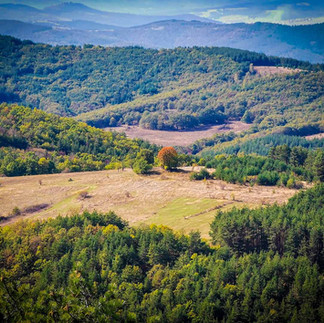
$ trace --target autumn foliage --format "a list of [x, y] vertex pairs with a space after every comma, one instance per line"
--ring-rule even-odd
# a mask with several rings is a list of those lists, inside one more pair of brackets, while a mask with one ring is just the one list
[[176, 151], [173, 147], [163, 147], [158, 154], [158, 158], [161, 164], [161, 166], [165, 168], [166, 169], [170, 169], [174, 168], [178, 166], [178, 155]]

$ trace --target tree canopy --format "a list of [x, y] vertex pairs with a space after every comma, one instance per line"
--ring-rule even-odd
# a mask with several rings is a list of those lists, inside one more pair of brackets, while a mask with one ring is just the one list
[[178, 165], [178, 155], [176, 151], [173, 147], [164, 147], [159, 151], [158, 156], [157, 156], [160, 162], [162, 167], [169, 170], [177, 167]]

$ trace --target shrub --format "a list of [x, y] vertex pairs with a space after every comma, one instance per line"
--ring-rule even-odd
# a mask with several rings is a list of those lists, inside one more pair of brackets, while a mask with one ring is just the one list
[[286, 186], [291, 189], [296, 187], [296, 182], [294, 177], [290, 177], [287, 182]]
[[137, 174], [144, 174], [148, 173], [148, 171], [152, 169], [152, 165], [147, 162], [147, 160], [142, 157], [138, 158], [137, 157], [133, 165], [133, 171]]
[[190, 178], [190, 180], [199, 180], [208, 179], [212, 178], [212, 177], [208, 171], [206, 171], [208, 170], [204, 168], [202, 169], [201, 169], [199, 173], [191, 173]]
[[21, 210], [17, 207], [14, 207], [13, 210], [12, 210], [10, 215], [13, 216], [17, 216], [21, 214]]
[[41, 210], [45, 209], [49, 207], [49, 204], [47, 203], [43, 203], [41, 204], [33, 205], [25, 208], [23, 211], [25, 214], [30, 213], [35, 213]]
[[289, 175], [286, 173], [284, 173], [280, 175], [280, 184], [284, 186], [287, 186], [287, 183], [289, 179]]
[[279, 178], [279, 174], [276, 172], [272, 171], [264, 171], [258, 175], [257, 182], [260, 185], [274, 185], [278, 182]]
[[83, 200], [90, 197], [89, 193], [87, 191], [83, 191], [81, 192], [80, 192], [78, 197], [79, 197], [80, 200]]

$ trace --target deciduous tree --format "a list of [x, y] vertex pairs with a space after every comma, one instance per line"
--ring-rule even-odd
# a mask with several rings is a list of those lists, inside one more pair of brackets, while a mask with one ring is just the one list
[[173, 147], [163, 147], [158, 154], [158, 158], [160, 161], [162, 167], [166, 169], [172, 169], [177, 167], [178, 165], [178, 155], [176, 151]]

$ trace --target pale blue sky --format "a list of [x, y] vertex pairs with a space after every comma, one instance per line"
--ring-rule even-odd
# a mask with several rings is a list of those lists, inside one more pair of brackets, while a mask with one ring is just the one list
[[[225, 22], [234, 22], [247, 20], [251, 22], [258, 21], [283, 21], [293, 19], [324, 17], [324, 1], [316, 0], [303, 0], [297, 1], [287, 0], [283, 1], [273, 0], [256, 0], [254, 1], [244, 0], [150, 0], [75, 0], [71, 2], [77, 2], [82, 3], [90, 7], [101, 10], [119, 12], [125, 12], [137, 14], [162, 15], [167, 15], [191, 13], [197, 14], [208, 18]], [[65, 2], [67, 0], [0, 0], [0, 3], [25, 4], [40, 8]]]

